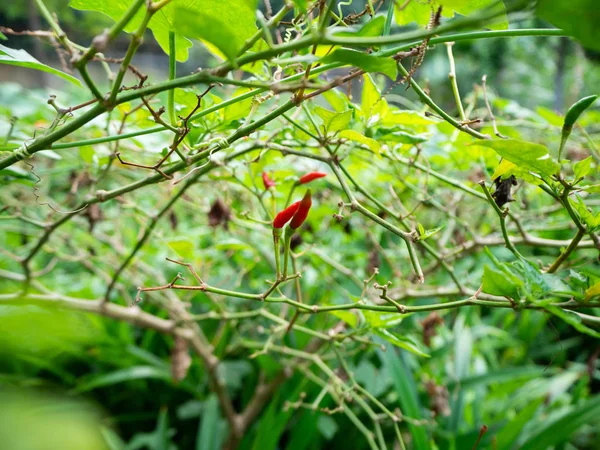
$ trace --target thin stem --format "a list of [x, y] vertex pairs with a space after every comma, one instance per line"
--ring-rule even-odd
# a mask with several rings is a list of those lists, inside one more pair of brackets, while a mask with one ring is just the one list
[[289, 226], [286, 226], [284, 234], [284, 248], [283, 263], [283, 267], [282, 278], [285, 279], [287, 278], [289, 258], [290, 258], [290, 252], [291, 238], [294, 232]]
[[319, 137], [312, 133], [303, 126], [293, 119], [287, 115], [283, 113], [282, 117], [292, 124], [292, 125], [306, 134], [317, 141], [317, 142], [321, 141]]
[[[345, 175], [357, 189], [360, 192], [381, 209], [391, 216], [394, 217], [409, 231], [410, 227], [406, 219], [386, 206], [361, 186], [343, 165], [339, 165]], [[433, 247], [423, 240], [418, 241], [418, 243], [422, 247], [437, 260], [448, 273], [461, 292], [463, 289], [462, 285], [456, 276], [453, 269]], [[412, 246], [407, 245], [410, 253]]]
[[66, 35], [47, 8], [42, 0], [35, 0], [36, 5], [38, 8], [42, 16], [48, 23], [52, 29], [55, 34], [57, 38], [67, 49], [71, 53], [73, 52], [72, 43], [68, 39]]
[[357, 201], [344, 179], [337, 164], [334, 162], [330, 162], [330, 166], [338, 179], [351, 204], [352, 209], [357, 211], [364, 215], [370, 219], [403, 239], [406, 243], [411, 263], [414, 271], [417, 276], [419, 282], [424, 282], [424, 277], [423, 272], [419, 261], [413, 246], [414, 240], [414, 236], [412, 233], [404, 232], [397, 227], [373, 213]]
[[448, 76], [450, 80], [452, 87], [453, 93], [458, 110], [461, 121], [464, 122], [467, 120], [463, 106], [458, 86], [455, 63], [452, 48], [455, 42], [446, 42], [447, 52], [450, 66], [450, 70]]
[[570, 204], [569, 195], [572, 187], [563, 181], [564, 186], [564, 190], [560, 198], [560, 201], [577, 227], [578, 231], [573, 239], [548, 270], [548, 273], [554, 273], [568, 257], [578, 246], [580, 241], [587, 232], [586, 228], [582, 223]]
[[[169, 31], [169, 80], [174, 80], [176, 77], [176, 35], [174, 31]], [[174, 97], [175, 93], [175, 89], [170, 89], [168, 92], [167, 108], [169, 116], [170, 121], [172, 126], [176, 126], [177, 118], [175, 112], [175, 101]]]
[[156, 9], [152, 8], [147, 9], [147, 10], [143, 20], [136, 32], [132, 35], [130, 44], [118, 72], [111, 92], [107, 104], [112, 105], [116, 104], [116, 99], [121, 87], [123, 79], [127, 71], [133, 57], [143, 40], [143, 35]]
[[274, 248], [274, 252], [276, 267], [276, 278], [278, 281], [281, 277], [281, 272], [280, 249], [280, 239], [281, 237], [279, 233], [275, 232], [273, 234]]
[[500, 220], [500, 224], [506, 247], [519, 259], [524, 259], [522, 255], [518, 251], [510, 239], [506, 226], [505, 214], [496, 203], [489, 191], [484, 181], [482, 181], [479, 183], [488, 201], [492, 206], [494, 210], [498, 216]]
[[487, 82], [487, 75], [484, 74], [482, 77], [482, 87], [484, 99], [492, 125], [493, 129], [495, 135], [505, 140], [507, 137], [501, 134], [498, 129], [495, 117], [492, 110], [491, 105], [488, 98], [486, 80]]
[[577, 249], [579, 243], [585, 234], [586, 233], [584, 229], [578, 229], [577, 233], [570, 243], [554, 262], [547, 271], [547, 273], [553, 273], [557, 271], [561, 265], [575, 249]]
[[79, 68], [79, 71], [86, 85], [93, 95], [98, 101], [102, 101], [103, 97], [101, 93], [89, 74], [85, 65]]
[[93, 40], [92, 44], [75, 64], [79, 68], [85, 66], [98, 52], [102, 52], [104, 47], [106, 47], [111, 41], [115, 39], [118, 35], [127, 25], [142, 6], [146, 0], [135, 0], [117, 22], [105, 33]]
[[247, 50], [253, 47], [254, 45], [267, 30], [277, 25], [290, 10], [294, 8], [292, 3], [285, 3], [283, 7], [269, 20], [265, 23], [265, 30], [261, 29], [255, 32], [255, 33], [252, 37], [248, 39], [238, 53], [238, 56], [245, 54]]
[[408, 79], [408, 81], [422, 101], [431, 108], [446, 121], [459, 130], [479, 139], [490, 139], [489, 135], [482, 134], [459, 122], [448, 114], [431, 99], [414, 80], [414, 78], [410, 77], [408, 72], [401, 63], [398, 63], [398, 68], [401, 74]]

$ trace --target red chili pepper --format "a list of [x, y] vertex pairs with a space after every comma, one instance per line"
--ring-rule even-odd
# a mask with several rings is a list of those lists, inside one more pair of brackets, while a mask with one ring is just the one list
[[275, 187], [276, 185], [275, 181], [272, 180], [266, 172], [263, 172], [262, 175], [262, 179], [264, 184], [265, 190], [269, 190], [271, 187]]
[[299, 206], [297, 211], [292, 218], [289, 227], [294, 230], [300, 227], [303, 223], [308, 215], [310, 209], [312, 205], [311, 191], [309, 188], [303, 198], [299, 203]]
[[293, 217], [300, 207], [301, 201], [299, 201], [292, 204], [288, 207], [277, 214], [273, 222], [273, 226], [275, 229], [279, 229], [283, 228], [288, 221]]
[[305, 184], [319, 178], [325, 177], [328, 174], [321, 172], [310, 172], [306, 174], [299, 178], [298, 183], [301, 184]]

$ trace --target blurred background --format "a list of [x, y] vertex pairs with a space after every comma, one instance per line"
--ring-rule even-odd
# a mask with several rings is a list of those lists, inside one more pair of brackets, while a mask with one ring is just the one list
[[[459, 62], [458, 77], [463, 90], [470, 91], [473, 84], [481, 84], [481, 74], [488, 74], [488, 85], [501, 97], [518, 101], [522, 106], [530, 108], [541, 106], [561, 112], [585, 94], [587, 88], [600, 85], [600, 54], [591, 50], [585, 50], [576, 42], [567, 38], [553, 37], [521, 38], [479, 40], [471, 42], [459, 42], [454, 46], [455, 59]], [[46, 5], [60, 17], [63, 28], [74, 41], [86, 46], [90, 43], [91, 38], [113, 23], [108, 17], [96, 12], [80, 11], [70, 8], [65, 0], [47, 0]], [[450, 86], [447, 82], [448, 62], [444, 51], [431, 51], [419, 71], [419, 78], [428, 80], [429, 87], [441, 105], [451, 106], [453, 102]], [[18, 31], [27, 30], [46, 30], [47, 26], [39, 15], [34, 0], [25, 0], [17, 2], [3, 2], [0, 6], [0, 24]], [[144, 72], [159, 79], [164, 78], [168, 72], [168, 59], [147, 30], [144, 44], [134, 58], [134, 64]], [[16, 82], [27, 88], [35, 88], [62, 85], [61, 80], [51, 75], [4, 65], [0, 73], [0, 83]], [[55, 67], [62, 66], [55, 50], [46, 39], [37, 39], [27, 36], [9, 36], [8, 46], [12, 48], [22, 48], [41, 61]], [[183, 74], [215, 64], [214, 58], [197, 43], [191, 50], [189, 59], [184, 63], [178, 63], [178, 73]], [[126, 51], [129, 40], [124, 32], [111, 46], [107, 56], [120, 56]], [[548, 23], [535, 19], [511, 23], [511, 27], [518, 28], [548, 27]], [[402, 86], [390, 92], [416, 100], [412, 91], [406, 92]], [[349, 12], [362, 10], [367, 0], [355, 0]], [[283, 0], [270, 0], [272, 10], [278, 10], [282, 6]], [[97, 63], [93, 66], [102, 79], [101, 69]], [[260, 7], [264, 11], [264, 2], [259, 2]]]

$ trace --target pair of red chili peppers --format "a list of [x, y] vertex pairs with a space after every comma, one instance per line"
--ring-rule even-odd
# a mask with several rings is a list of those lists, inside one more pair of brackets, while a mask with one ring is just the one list
[[280, 229], [284, 227], [286, 223], [290, 222], [290, 229], [295, 230], [301, 226], [307, 217], [312, 204], [311, 190], [309, 188], [305, 195], [301, 200], [294, 203], [277, 214], [273, 222], [273, 228]]
[[[299, 178], [296, 182], [297, 185], [306, 184], [312, 181], [326, 176], [326, 173], [314, 171], [315, 172], [310, 172], [306, 174]], [[271, 188], [276, 186], [275, 180], [272, 180], [266, 172], [262, 172], [262, 178], [265, 190], [269, 190]]]
[[[289, 253], [290, 253], [291, 237], [304, 222], [307, 217], [312, 204], [311, 190], [309, 188], [301, 201], [295, 202], [277, 214], [273, 222], [273, 233], [277, 280], [287, 280]], [[282, 234], [282, 229], [289, 221], [289, 225], [285, 228], [284, 243], [283, 269], [281, 272], [280, 253], [280, 238]]]
[[[290, 225], [291, 230], [295, 230], [301, 226], [305, 220], [312, 205], [311, 190], [308, 189], [303, 199], [290, 205], [276, 216], [273, 222], [274, 229], [281, 229], [287, 222], [291, 220]], [[320, 172], [309, 172], [301, 177], [296, 181], [296, 185], [306, 184], [312, 181], [326, 176], [326, 173]], [[266, 190], [275, 185], [275, 183], [269, 178], [267, 174], [263, 172], [263, 179]]]
[[[277, 280], [283, 280], [287, 279], [288, 266], [291, 238], [294, 233], [305, 221], [312, 205], [312, 198], [311, 191], [309, 188], [302, 199], [292, 204], [277, 214], [273, 221], [273, 233], [275, 257], [277, 276]], [[321, 178], [327, 175], [321, 172], [309, 172], [298, 179], [292, 188], [290, 194], [290, 198], [296, 185], [308, 183], [316, 179]], [[289, 226], [285, 229], [284, 244], [284, 250], [283, 269], [281, 272], [280, 249], [280, 240], [284, 227], [289, 221]], [[268, 175], [263, 172], [263, 182], [267, 190], [275, 186], [274, 181], [270, 179]]]

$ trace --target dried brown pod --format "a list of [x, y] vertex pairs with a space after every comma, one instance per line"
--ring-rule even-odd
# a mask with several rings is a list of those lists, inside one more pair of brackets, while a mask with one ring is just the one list
[[175, 336], [174, 341], [174, 346], [171, 355], [171, 374], [174, 381], [176, 383], [182, 380], [186, 377], [187, 373], [192, 361], [188, 349], [188, 341], [180, 336]]
[[216, 227], [222, 225], [227, 231], [228, 227], [228, 223], [231, 219], [231, 211], [229, 207], [218, 197], [212, 204], [208, 214], [208, 219], [210, 227]]
[[503, 207], [507, 203], [515, 201], [512, 195], [512, 187], [518, 185], [515, 176], [511, 176], [503, 180], [499, 177], [494, 180], [495, 187], [495, 191], [491, 194], [499, 208]]
[[433, 311], [421, 322], [423, 333], [423, 341], [426, 346], [430, 348], [431, 342], [431, 338], [438, 334], [436, 329], [439, 325], [443, 324], [443, 320], [437, 312]]

